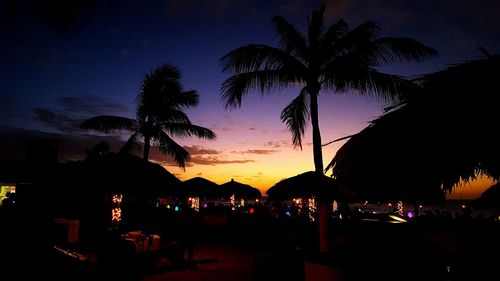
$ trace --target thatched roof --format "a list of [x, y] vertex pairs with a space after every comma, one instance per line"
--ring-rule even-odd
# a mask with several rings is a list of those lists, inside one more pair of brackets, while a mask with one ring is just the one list
[[180, 189], [181, 181], [161, 166], [131, 155], [118, 153], [119, 154], [110, 153], [102, 157], [70, 163], [64, 164], [60, 171], [60, 176], [54, 179], [57, 183], [58, 181], [63, 188], [71, 188], [76, 189], [81, 188], [86, 192], [100, 191], [107, 192], [131, 193], [158, 196], [174, 195], [180, 193]]
[[209, 198], [216, 198], [221, 196], [220, 192], [220, 188], [218, 184], [207, 179], [200, 177], [195, 177], [190, 179], [183, 182], [182, 185], [183, 193], [187, 196], [193, 196]]
[[481, 196], [474, 201], [473, 205], [480, 207], [500, 208], [500, 182], [497, 183], [491, 186], [482, 193]]
[[421, 87], [401, 104], [374, 121], [366, 128], [347, 141], [339, 150], [328, 167], [340, 184], [356, 192], [359, 197], [383, 199], [398, 199], [432, 201], [444, 199], [444, 191], [450, 191], [461, 179], [465, 180], [474, 178], [478, 171], [497, 179], [500, 175], [500, 139], [494, 131], [499, 125], [497, 96], [500, 92], [498, 69], [500, 69], [500, 56], [492, 56], [487, 58], [464, 63], [421, 77], [417, 82]]
[[240, 183], [231, 178], [231, 181], [225, 183], [220, 185], [221, 191], [221, 193], [224, 198], [228, 198], [232, 195], [234, 194], [237, 198], [252, 199], [260, 198], [261, 197], [261, 193], [258, 189], [246, 184]]
[[309, 171], [304, 173], [284, 179], [274, 185], [266, 192], [270, 199], [276, 200], [278, 199], [285, 200], [300, 197], [323, 196], [330, 198], [337, 198], [341, 196], [336, 182], [331, 178], [324, 175], [318, 176], [318, 174], [313, 171]]

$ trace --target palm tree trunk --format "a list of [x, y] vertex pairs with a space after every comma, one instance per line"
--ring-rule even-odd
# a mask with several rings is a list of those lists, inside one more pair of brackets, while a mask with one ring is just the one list
[[[312, 129], [313, 149], [313, 155], [315, 167], [315, 171], [319, 176], [323, 176], [323, 161], [322, 154], [321, 137], [319, 125], [318, 96], [319, 90], [316, 91], [310, 94], [310, 109]], [[324, 252], [329, 250], [328, 235], [328, 203], [325, 199], [320, 197], [319, 200], [318, 212], [319, 224], [319, 248], [320, 252]]]
[[144, 148], [143, 159], [147, 161], [148, 161], [149, 157], [150, 147], [150, 141], [151, 137], [147, 135], [147, 136], [144, 137]]
[[313, 155], [315, 168], [315, 172], [319, 174], [323, 175], [323, 162], [321, 142], [321, 137], [319, 125], [318, 100], [317, 101], [318, 93], [319, 92], [315, 92], [310, 94], [310, 106], [311, 122], [312, 128], [313, 150]]

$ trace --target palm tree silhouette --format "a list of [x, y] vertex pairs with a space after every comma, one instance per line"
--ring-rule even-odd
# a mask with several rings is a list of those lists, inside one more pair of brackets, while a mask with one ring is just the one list
[[344, 21], [340, 20], [325, 30], [323, 19], [325, 5], [321, 5], [308, 19], [307, 34], [303, 35], [290, 23], [278, 15], [272, 19], [280, 39], [280, 47], [274, 47], [262, 44], [249, 44], [233, 50], [222, 57], [220, 61], [224, 72], [234, 74], [222, 83], [221, 92], [226, 108], [241, 107], [243, 96], [253, 89], [262, 93], [283, 88], [287, 86], [298, 85], [302, 87], [299, 93], [281, 112], [281, 120], [291, 132], [294, 146], [302, 148], [302, 140], [309, 118], [312, 126], [313, 155], [316, 174], [323, 174], [323, 162], [318, 113], [318, 96], [321, 90], [332, 92], [341, 92], [352, 90], [389, 100], [397, 98], [402, 87], [408, 87], [413, 85], [402, 77], [379, 72], [376, 68], [392, 62], [411, 61], [418, 61], [429, 56], [436, 55], [436, 51], [413, 39], [400, 37], [378, 37], [380, 29], [374, 22], [367, 21], [351, 30]]
[[157, 144], [161, 151], [172, 157], [179, 167], [185, 168], [185, 163], [190, 157], [190, 153], [173, 140], [170, 136], [185, 137], [194, 136], [205, 139], [216, 139], [216, 134], [209, 129], [192, 124], [183, 109], [198, 105], [198, 93], [194, 90], [184, 91], [179, 81], [180, 75], [178, 68], [165, 64], [156, 68], [146, 75], [137, 98], [136, 120], [125, 117], [104, 115], [91, 118], [82, 123], [80, 127], [107, 133], [125, 130], [133, 132], [129, 139], [121, 150], [128, 151], [137, 146], [140, 137], [144, 138], [144, 147], [143, 158], [148, 161], [151, 144]]

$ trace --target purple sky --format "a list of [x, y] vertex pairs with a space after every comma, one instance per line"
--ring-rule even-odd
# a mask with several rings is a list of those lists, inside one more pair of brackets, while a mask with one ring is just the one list
[[[60, 157], [76, 159], [83, 157], [85, 151], [93, 146], [95, 137], [74, 127], [83, 119], [100, 114], [134, 116], [135, 98], [144, 75], [153, 68], [164, 63], [173, 64], [181, 70], [181, 81], [186, 89], [196, 89], [200, 95], [200, 105], [188, 112], [194, 123], [213, 129], [218, 135], [218, 141], [178, 140], [194, 154], [186, 172], [173, 167], [167, 169], [184, 179], [200, 175], [220, 183], [234, 178], [265, 190], [280, 179], [313, 169], [312, 152], [307, 144], [302, 151], [292, 149], [290, 136], [279, 119], [280, 111], [296, 93], [298, 89], [291, 89], [268, 96], [251, 95], [243, 101], [242, 109], [225, 111], [219, 93], [220, 85], [225, 78], [218, 63], [219, 58], [232, 49], [248, 43], [278, 44], [271, 22], [271, 16], [281, 15], [303, 30], [306, 24], [306, 17], [321, 1], [301, 0], [258, 1], [244, 0], [180, 0], [126, 1], [0, 0], [0, 83], [2, 87], [0, 98], [0, 142], [13, 144], [33, 134], [51, 133], [67, 141]], [[458, 0], [425, 0], [421, 1], [381, 0], [327, 1], [325, 20], [328, 25], [342, 18], [352, 27], [371, 19], [382, 27], [382, 36], [405, 36], [414, 38], [438, 50], [441, 56], [422, 63], [390, 66], [382, 70], [411, 77], [441, 69], [445, 66], [481, 56], [478, 45], [493, 53], [500, 51], [500, 2], [493, 0], [474, 1]], [[380, 113], [383, 103], [353, 95], [324, 95], [320, 97], [320, 122], [324, 142], [357, 132]], [[21, 153], [4, 144], [0, 151], [0, 158], [11, 158]], [[325, 162], [331, 160], [339, 144], [324, 148]], [[120, 145], [116, 138], [107, 138], [114, 150]], [[308, 131], [304, 143], [311, 142]]]

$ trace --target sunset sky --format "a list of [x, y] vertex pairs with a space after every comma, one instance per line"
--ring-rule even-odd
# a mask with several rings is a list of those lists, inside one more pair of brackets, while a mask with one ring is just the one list
[[[23, 158], [22, 150], [18, 147], [19, 141], [34, 135], [61, 138], [60, 161], [81, 159], [101, 139], [108, 141], [115, 152], [127, 135], [102, 138], [91, 132], [78, 129], [78, 124], [88, 117], [104, 114], [134, 117], [135, 99], [145, 74], [155, 67], [168, 62], [181, 70], [181, 81], [185, 89], [196, 89], [200, 95], [200, 105], [187, 111], [193, 123], [210, 128], [218, 134], [218, 140], [178, 139], [193, 155], [184, 172], [156, 152], [151, 157], [183, 180], [199, 176], [221, 183], [234, 179], [265, 190], [280, 180], [314, 168], [312, 156], [310, 130], [306, 132], [304, 150], [292, 148], [290, 135], [280, 120], [280, 112], [299, 90], [294, 88], [261, 97], [257, 94], [249, 95], [240, 109], [225, 110], [220, 98], [220, 85], [228, 76], [222, 74], [218, 60], [230, 50], [248, 43], [263, 43], [276, 46], [278, 41], [271, 23], [272, 15], [282, 15], [302, 31], [306, 24], [306, 16], [322, 1], [300, 0], [217, 0], [89, 1], [35, 0], [0, 0], [0, 127], [0, 158]], [[328, 0], [325, 21], [328, 25], [342, 18], [352, 27], [371, 19], [382, 27], [382, 36], [405, 36], [414, 38], [438, 50], [441, 55], [426, 62], [391, 66], [381, 70], [410, 77], [439, 70], [448, 65], [479, 57], [478, 44], [494, 54], [500, 50], [500, 2], [493, 0], [434, 0], [412, 1], [390, 0]], [[324, 143], [359, 131], [380, 114], [384, 103], [350, 93], [335, 96], [324, 92], [320, 97], [320, 124]], [[472, 198], [491, 183], [487, 182], [478, 190], [477, 184], [465, 185], [456, 192], [456, 198]], [[325, 164], [329, 162], [343, 141], [323, 148]]]

